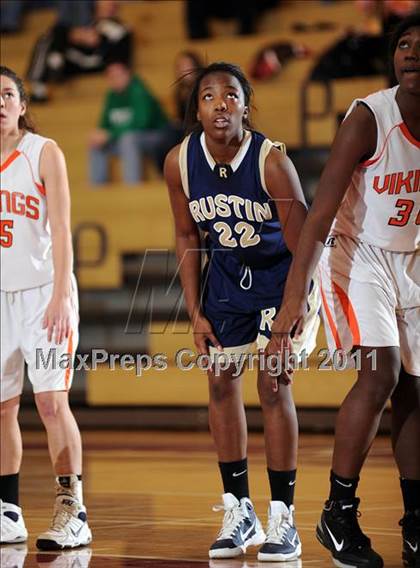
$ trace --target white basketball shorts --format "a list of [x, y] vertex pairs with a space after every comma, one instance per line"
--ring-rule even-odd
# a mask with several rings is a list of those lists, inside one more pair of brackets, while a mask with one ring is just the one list
[[73, 376], [73, 364], [75, 352], [78, 344], [78, 325], [79, 321], [77, 287], [74, 277], [72, 283], [72, 295], [71, 299], [73, 307], [70, 336], [58, 345], [47, 340], [47, 329], [42, 329], [42, 323], [45, 312], [52, 296], [53, 284], [49, 283], [43, 286], [21, 291], [11, 292], [1, 291], [1, 349], [0, 358], [1, 376], [0, 401], [4, 402], [21, 394], [23, 389], [24, 373], [24, 362], [27, 362], [28, 376], [32, 384], [34, 393], [66, 390], [70, 388]]
[[354, 346], [375, 347], [396, 346], [400, 348], [401, 361], [406, 372], [415, 376], [420, 376], [420, 252], [396, 252], [384, 250], [341, 234], [328, 236], [319, 267], [324, 325], [330, 354], [339, 349], [348, 353]]

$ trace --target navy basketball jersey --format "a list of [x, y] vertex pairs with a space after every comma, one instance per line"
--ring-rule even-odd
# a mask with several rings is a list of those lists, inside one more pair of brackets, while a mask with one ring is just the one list
[[279, 286], [283, 287], [292, 258], [283, 238], [275, 204], [265, 187], [264, 172], [265, 160], [273, 144], [261, 134], [246, 130], [243, 142], [231, 164], [216, 164], [206, 145], [204, 133], [189, 135], [181, 145], [179, 162], [183, 188], [188, 199], [190, 212], [197, 225], [206, 235], [206, 247], [209, 260], [207, 270], [212, 293], [218, 290], [218, 303], [221, 296], [228, 295], [227, 301], [231, 306], [237, 303], [240, 309], [246, 297], [249, 308], [255, 309], [267, 303], [271, 305], [274, 297], [281, 301]]

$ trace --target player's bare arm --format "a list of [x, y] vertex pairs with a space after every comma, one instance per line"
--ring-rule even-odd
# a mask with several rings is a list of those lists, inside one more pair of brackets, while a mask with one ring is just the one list
[[373, 115], [362, 103], [348, 117], [341, 126], [334, 141], [329, 159], [321, 177], [314, 201], [309, 212], [301, 233], [287, 281], [285, 294], [278, 321], [281, 326], [281, 331], [288, 333], [297, 325], [297, 333], [299, 333], [306, 307], [306, 299], [309, 291], [311, 278], [319, 260], [324, 247], [324, 243], [336, 214], [351, 180], [352, 173], [359, 163], [373, 155], [376, 147], [376, 125]]
[[70, 317], [73, 307], [71, 303], [71, 277], [73, 257], [70, 222], [70, 198], [66, 164], [63, 153], [55, 143], [47, 142], [43, 149], [40, 161], [40, 173], [46, 193], [48, 215], [51, 231], [54, 272], [54, 284], [52, 297], [44, 317], [43, 326], [48, 329], [48, 341], [52, 340], [53, 336], [56, 343], [60, 343], [70, 334]]
[[265, 167], [265, 175], [267, 190], [275, 202], [281, 225], [284, 239], [289, 250], [293, 253], [296, 249], [302, 227], [307, 215], [307, 208], [305, 199], [298, 175], [292, 162], [288, 156], [282, 153], [277, 148], [272, 148], [266, 160]]
[[189, 316], [194, 328], [194, 338], [196, 346], [200, 353], [208, 353], [206, 341], [208, 338], [216, 348], [221, 346], [214, 334], [209, 322], [202, 314], [200, 305], [201, 241], [198, 229], [190, 213], [187, 199], [183, 190], [179, 166], [179, 152], [180, 146], [178, 145], [169, 152], [166, 158], [164, 168], [164, 176], [168, 187], [170, 200], [175, 226], [176, 252], [180, 268], [180, 277]]
[[[296, 249], [300, 234], [307, 215], [307, 208], [303, 192], [297, 172], [290, 158], [275, 148], [273, 148], [267, 158], [265, 166], [265, 175], [267, 190], [275, 201], [276, 207], [281, 225], [284, 239], [289, 250], [293, 253]], [[280, 343], [281, 339], [277, 332], [277, 317], [271, 328], [272, 335], [271, 339], [267, 346], [266, 351], [267, 355], [271, 355], [277, 353], [281, 347]], [[276, 377], [272, 381], [272, 388], [276, 392], [278, 388], [278, 382]], [[279, 379], [286, 383], [290, 382], [291, 377], [285, 374]]]

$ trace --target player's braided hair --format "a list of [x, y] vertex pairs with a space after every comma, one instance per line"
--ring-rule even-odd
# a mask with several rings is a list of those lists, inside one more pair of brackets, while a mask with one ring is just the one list
[[[28, 98], [22, 79], [13, 71], [9, 68], [5, 66], [0, 66], [0, 75], [5, 76], [12, 80], [15, 84], [18, 91], [21, 102], [28, 104]], [[19, 129], [25, 130], [31, 132], [37, 132], [33, 121], [26, 108], [25, 114], [19, 117], [18, 125]]]
[[[198, 132], [202, 130], [201, 125], [197, 118], [200, 84], [204, 77], [212, 73], [226, 73], [235, 77], [240, 83], [244, 96], [245, 105], [250, 109], [253, 91], [249, 82], [242, 70], [236, 65], [225, 62], [216, 62], [196, 71], [196, 77], [191, 92], [187, 107], [185, 119], [185, 130], [187, 134], [193, 132]], [[245, 127], [252, 129], [252, 125], [250, 121], [248, 112], [248, 116], [243, 118], [243, 123]]]

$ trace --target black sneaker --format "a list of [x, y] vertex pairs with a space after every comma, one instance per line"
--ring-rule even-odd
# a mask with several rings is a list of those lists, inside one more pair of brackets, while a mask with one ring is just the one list
[[348, 500], [332, 501], [326, 501], [321, 518], [316, 530], [316, 535], [321, 544], [327, 548], [332, 554], [334, 564], [341, 568], [382, 568], [384, 564], [382, 559], [371, 547], [370, 539], [363, 533], [359, 525], [358, 520], [359, 515], [358, 508], [360, 500], [357, 498]]
[[409, 567], [420, 568], [420, 510], [416, 510], [415, 512], [407, 512], [399, 522], [400, 526], [402, 527], [403, 547], [402, 555], [404, 566]]

